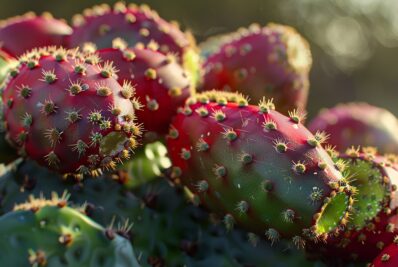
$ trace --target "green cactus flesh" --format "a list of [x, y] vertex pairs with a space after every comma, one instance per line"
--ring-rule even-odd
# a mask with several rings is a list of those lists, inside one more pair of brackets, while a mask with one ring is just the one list
[[[107, 235], [105, 229], [74, 209], [62, 206], [58, 203], [53, 206], [47, 206], [46, 202], [42, 208], [35, 205], [38, 203], [32, 203], [31, 210], [19, 210], [8, 213], [0, 218], [0, 254], [2, 266], [14, 266], [23, 267], [27, 266], [68, 267], [138, 267], [132, 248], [128, 241], [123, 237], [116, 235], [111, 236]], [[27, 205], [22, 205], [22, 209], [26, 208]]]
[[337, 227], [339, 223], [343, 220], [343, 216], [345, 209], [349, 204], [349, 198], [346, 194], [342, 193], [338, 193], [329, 203], [325, 208], [323, 212], [322, 211], [322, 216], [318, 219], [317, 226], [318, 233], [323, 234], [321, 233], [326, 233], [330, 232]]
[[355, 228], [359, 230], [365, 227], [366, 223], [376, 217], [383, 207], [381, 204], [388, 192], [388, 189], [383, 182], [383, 176], [378, 168], [376, 168], [372, 162], [360, 159], [349, 159], [344, 170], [348, 173], [351, 184], [357, 188], [356, 196], [355, 197], [357, 201], [354, 200], [353, 211], [347, 225], [348, 228]]

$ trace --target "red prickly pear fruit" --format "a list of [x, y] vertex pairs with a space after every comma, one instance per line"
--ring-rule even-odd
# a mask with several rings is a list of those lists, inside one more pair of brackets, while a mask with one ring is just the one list
[[321, 111], [318, 116], [313, 119], [309, 125], [310, 131], [324, 131], [330, 134], [329, 144], [336, 146], [337, 150], [342, 151], [351, 146], [374, 146], [382, 153], [398, 153], [398, 122], [396, 117], [390, 111], [364, 103], [348, 103], [346, 104], [340, 104], [335, 107]]
[[189, 32], [185, 33], [181, 31], [177, 23], [167, 21], [161, 18], [157, 13], [146, 5], [139, 6], [132, 4], [127, 6], [121, 2], [117, 2], [112, 8], [106, 4], [98, 6], [85, 10], [82, 15], [75, 15], [73, 19], [73, 24], [74, 30], [69, 39], [68, 44], [70, 48], [81, 46], [88, 42], [95, 44], [98, 49], [108, 48], [112, 48], [112, 41], [117, 38], [123, 38], [127, 42], [129, 47], [133, 47], [137, 45], [144, 46], [150, 45], [158, 47], [160, 52], [166, 54], [170, 53], [176, 56], [178, 60], [190, 73], [195, 81], [198, 79], [199, 67], [199, 58], [194, 38]]
[[202, 90], [208, 90], [217, 89], [225, 91], [237, 91], [249, 96], [255, 102], [260, 101], [264, 96], [269, 99], [273, 98], [280, 112], [287, 115], [288, 111], [294, 109], [305, 111], [309, 87], [309, 73], [312, 63], [311, 53], [307, 41], [302, 37], [291, 27], [275, 24], [270, 24], [262, 28], [257, 25], [253, 25], [248, 29], [242, 29], [235, 33], [225, 36], [217, 51], [209, 55], [203, 66], [204, 72]]
[[327, 260], [334, 259], [349, 261], [368, 262], [375, 258], [384, 247], [393, 241], [398, 230], [398, 202], [397, 204], [398, 193], [397, 189], [398, 183], [398, 169], [396, 164], [397, 160], [393, 156], [384, 157], [377, 155], [375, 148], [367, 147], [362, 149], [358, 148], [350, 148], [344, 154], [334, 158], [337, 166], [342, 170], [346, 179], [355, 189], [353, 191], [355, 200], [352, 206], [350, 217], [346, 225], [333, 235], [329, 236], [324, 244], [314, 244], [307, 247], [308, 251], [314, 255], [318, 253]]
[[198, 200], [214, 212], [225, 214], [224, 221], [228, 229], [236, 223], [244, 227], [248, 230], [266, 237], [274, 243], [280, 238], [291, 238], [298, 247], [303, 246], [306, 238], [322, 238], [345, 222], [352, 202], [350, 185], [342, 185], [342, 175], [336, 168], [327, 153], [320, 145], [326, 138], [320, 133], [314, 136], [300, 123], [301, 117], [293, 111], [290, 118], [275, 111], [273, 102], [262, 100], [258, 106], [248, 105], [246, 99], [239, 94], [209, 91], [187, 100], [186, 105], [175, 118], [170, 129], [167, 145], [173, 165], [171, 175], [171, 179], [188, 187], [194, 194], [193, 200]]
[[103, 61], [112, 61], [118, 70], [118, 80], [121, 85], [128, 83], [134, 85], [136, 96], [144, 106], [136, 113], [138, 122], [143, 124], [145, 131], [145, 139], [153, 140], [154, 137], [164, 136], [167, 132], [173, 116], [177, 113], [177, 108], [183, 105], [186, 99], [191, 95], [190, 82], [181, 66], [171, 58], [151, 49], [129, 48], [125, 47], [122, 42], [118, 41], [118, 48], [109, 48], [96, 51]]
[[368, 265], [371, 267], [394, 267], [398, 266], [398, 235], [397, 235], [393, 242], [383, 249], [377, 257], [373, 260], [372, 264]]
[[12, 56], [17, 57], [34, 48], [44, 47], [53, 45], [58, 46], [64, 45], [65, 37], [72, 33], [72, 29], [65, 21], [53, 18], [51, 14], [45, 12], [42, 16], [37, 16], [33, 13], [26, 13], [28, 14], [7, 19], [7, 20], [0, 22], [0, 38], [1, 48]]
[[115, 77], [117, 71], [110, 62], [105, 63], [103, 67], [99, 66], [99, 56], [92, 54], [82, 54], [75, 50], [67, 51], [63, 49], [47, 48], [31, 52], [21, 57], [19, 70], [14, 73], [14, 77], [7, 83], [3, 97], [8, 139], [19, 149], [21, 154], [29, 157], [35, 160], [40, 164], [63, 174], [74, 174], [79, 177], [86, 174], [97, 175], [104, 169], [113, 169], [117, 163], [129, 158], [131, 150], [137, 146], [136, 136], [140, 135], [140, 127], [135, 124], [134, 106], [136, 106], [134, 94], [128, 96], [122, 92], [128, 90], [134, 91], [130, 85], [120, 86]]

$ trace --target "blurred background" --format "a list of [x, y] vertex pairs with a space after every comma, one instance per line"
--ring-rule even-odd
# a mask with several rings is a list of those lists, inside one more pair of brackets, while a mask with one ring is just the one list
[[[167, 20], [177, 20], [181, 25], [183, 29], [190, 29], [200, 42], [213, 35], [230, 32], [255, 22], [264, 25], [269, 22], [275, 22], [288, 24], [296, 28], [310, 43], [313, 55], [314, 63], [311, 75], [311, 86], [309, 104], [309, 116], [313, 117], [322, 107], [330, 107], [340, 102], [357, 101], [365, 101], [374, 105], [386, 108], [398, 116], [398, 17], [396, 13], [398, 9], [398, 0], [325, 0], [321, 1], [311, 0], [154, 0], [135, 0], [137, 4], [144, 3], [148, 4]], [[33, 10], [38, 13], [49, 11], [56, 17], [68, 20], [75, 14], [88, 7], [105, 2], [111, 4], [117, 1], [69, 0], [35, 0], [31, 1], [21, 0], [0, 0], [0, 20]]]

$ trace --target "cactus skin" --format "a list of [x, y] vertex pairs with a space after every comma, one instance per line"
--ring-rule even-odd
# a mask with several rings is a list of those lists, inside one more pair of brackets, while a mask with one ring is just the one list
[[108, 231], [78, 211], [66, 206], [66, 200], [55, 198], [51, 200], [39, 199], [31, 199], [31, 203], [26, 203], [16, 206], [14, 211], [2, 216], [0, 220], [0, 249], [0, 254], [3, 266], [39, 266], [56, 267], [60, 266], [81, 267], [91, 266], [116, 267], [139, 267], [132, 248], [128, 240]]
[[220, 219], [210, 215], [200, 208], [187, 203], [182, 190], [172, 187], [163, 179], [158, 179], [137, 188], [132, 177], [112, 175], [113, 180], [108, 176], [84, 180], [79, 184], [74, 184], [70, 180], [54, 179], [57, 175], [31, 161], [26, 161], [18, 165], [10, 165], [0, 179], [0, 194], [2, 201], [0, 207], [0, 213], [10, 212], [15, 204], [24, 203], [31, 195], [37, 197], [41, 196], [50, 197], [53, 191], [62, 194], [66, 189], [70, 194], [69, 202], [78, 205], [86, 204], [86, 212], [93, 220], [110, 229], [110, 225], [115, 217], [114, 226], [123, 225], [127, 218], [132, 227], [128, 233], [124, 230], [115, 231], [129, 236], [141, 266], [163, 266], [171, 267], [188, 266], [197, 267], [218, 266], [222, 267], [261, 266], [266, 262], [278, 267], [287, 266], [316, 266], [306, 260], [302, 252], [287, 247], [284, 243], [271, 245], [252, 234], [248, 234], [238, 229], [225, 230]]
[[398, 182], [398, 169], [396, 163], [396, 159], [383, 157], [376, 154], [374, 148], [368, 148], [358, 149], [352, 148], [347, 150], [345, 154], [339, 156], [340, 161], [344, 160], [345, 174], [351, 182], [349, 183], [356, 188], [350, 219], [344, 228], [340, 229], [340, 232], [338, 236], [330, 235], [325, 243], [308, 246], [308, 250], [315, 256], [318, 251], [324, 258], [347, 261], [368, 262], [375, 258], [383, 248], [394, 240], [398, 227], [398, 209], [397, 202], [398, 194], [397, 190]]
[[112, 41], [116, 38], [122, 38], [126, 40], [129, 47], [133, 47], [138, 44], [146, 46], [151, 43], [159, 46], [159, 51], [165, 54], [171, 53], [177, 57], [179, 62], [192, 74], [193, 81], [198, 79], [199, 65], [199, 58], [194, 38], [188, 33], [183, 33], [175, 23], [168, 22], [161, 18], [156, 12], [145, 5], [138, 6], [131, 4], [127, 6], [121, 2], [117, 2], [112, 8], [106, 4], [85, 10], [82, 15], [76, 15], [73, 19], [74, 32], [70, 37], [68, 44], [71, 49], [89, 42], [94, 44], [100, 49], [112, 47]]
[[94, 55], [83, 55], [75, 51], [66, 51], [62, 49], [47, 48], [37, 52], [32, 52], [22, 57], [20, 66], [16, 74], [8, 83], [4, 91], [3, 100], [7, 104], [5, 108], [5, 117], [7, 129], [7, 137], [20, 151], [21, 155], [26, 155], [43, 165], [64, 174], [73, 173], [80, 177], [87, 174], [96, 175], [104, 169], [111, 169], [115, 167], [116, 163], [129, 158], [131, 150], [137, 146], [136, 136], [140, 134], [140, 127], [135, 124], [134, 109], [136, 105], [133, 94], [122, 94], [122, 90], [133, 92], [133, 88], [127, 85], [122, 87], [114, 77], [115, 70], [111, 64], [105, 63], [103, 67], [98, 65], [98, 57]]
[[271, 101], [263, 101], [257, 106], [247, 105], [247, 101], [242, 96], [214, 91], [199, 95], [194, 99], [190, 99], [172, 124], [167, 145], [174, 168], [174, 177], [181, 177], [177, 181], [187, 186], [207, 207], [215, 212], [225, 214], [226, 227], [230, 227], [236, 222], [250, 231], [268, 237], [273, 243], [281, 237], [292, 238], [297, 245], [302, 246], [303, 233], [312, 237], [319, 237], [327, 234], [346, 220], [348, 207], [352, 201], [349, 187], [340, 186], [342, 175], [335, 168], [330, 158], [320, 145], [324, 138], [321, 134], [314, 136], [302, 125], [296, 113], [291, 113], [292, 117], [287, 117], [273, 110], [274, 106]]
[[394, 241], [385, 248], [380, 253], [374, 260], [372, 264], [368, 266], [371, 267], [393, 267], [398, 266], [398, 239], [397, 237]]
[[262, 28], [253, 24], [249, 29], [242, 29], [236, 33], [223, 37], [219, 49], [208, 57], [203, 65], [204, 73], [202, 90], [208, 90], [217, 89], [225, 91], [237, 91], [249, 96], [255, 102], [260, 101], [264, 96], [269, 99], [273, 98], [280, 112], [287, 115], [289, 110], [296, 109], [305, 111], [309, 87], [309, 73], [312, 63], [311, 54], [307, 42], [293, 29], [287, 26], [275, 24], [270, 24]]
[[129, 82], [134, 85], [136, 94], [143, 106], [144, 107], [136, 112], [138, 122], [144, 125], [146, 139], [152, 140], [157, 136], [164, 136], [167, 132], [172, 118], [176, 113], [178, 107], [184, 104], [185, 100], [190, 96], [190, 81], [181, 67], [169, 57], [150, 49], [143, 49], [135, 48], [129, 49], [121, 42], [114, 42], [119, 44], [120, 49], [112, 48], [97, 51], [98, 55], [105, 61], [110, 61], [114, 62], [115, 67], [120, 70], [117, 74], [119, 83], [122, 84]]
[[342, 152], [347, 148], [351, 146], [372, 146], [377, 147], [380, 153], [398, 153], [398, 138], [397, 134], [398, 128], [398, 122], [396, 117], [387, 110], [364, 103], [349, 103], [345, 104], [340, 104], [335, 107], [321, 111], [311, 122], [308, 127], [311, 131], [315, 131], [319, 130], [324, 131], [330, 134], [329, 144], [336, 146], [336, 149]]
[[[72, 33], [72, 29], [65, 21], [53, 18], [51, 14], [45, 12], [42, 16], [37, 16], [33, 13], [28, 13], [24, 15], [11, 18], [0, 22], [0, 33], [1, 49], [13, 56], [17, 57], [34, 48], [37, 48], [55, 45], [56, 46], [64, 46], [65, 38]], [[29, 38], [27, 38], [27, 30], [29, 34]]]

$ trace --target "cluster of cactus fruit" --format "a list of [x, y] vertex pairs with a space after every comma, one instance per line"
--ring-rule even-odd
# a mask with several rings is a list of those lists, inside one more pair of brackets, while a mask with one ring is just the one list
[[291, 27], [272, 23], [262, 27], [254, 25], [230, 34], [213, 37], [198, 46], [190, 33], [182, 31], [177, 23], [166, 21], [147, 6], [117, 3], [112, 7], [105, 5], [95, 6], [74, 17], [72, 25], [49, 14], [38, 16], [32, 13], [0, 21], [0, 250], [1, 266], [70, 267], [124, 267], [147, 266], [152, 267], [327, 266], [396, 266], [398, 261], [398, 156], [397, 119], [387, 110], [362, 103], [350, 103], [323, 111], [306, 126], [306, 108], [312, 59], [307, 41]]

